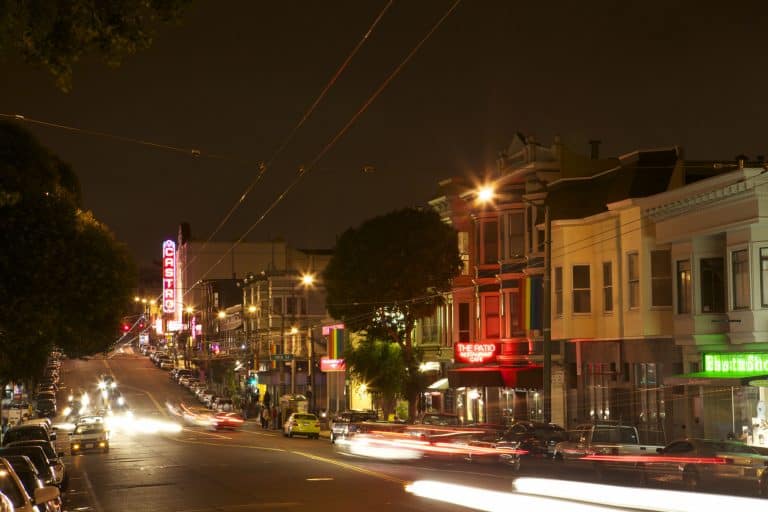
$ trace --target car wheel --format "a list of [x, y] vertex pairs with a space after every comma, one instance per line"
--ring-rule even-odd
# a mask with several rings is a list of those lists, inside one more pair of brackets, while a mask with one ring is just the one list
[[685, 467], [683, 474], [683, 484], [685, 489], [689, 491], [696, 491], [699, 489], [700, 479], [698, 474], [694, 468], [690, 467]]

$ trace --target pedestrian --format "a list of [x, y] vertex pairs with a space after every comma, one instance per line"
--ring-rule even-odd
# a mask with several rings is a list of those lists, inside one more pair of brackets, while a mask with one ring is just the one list
[[261, 428], [265, 429], [270, 427], [269, 426], [270, 414], [269, 407], [264, 407], [261, 412]]
[[264, 395], [263, 399], [263, 403], [265, 408], [270, 408], [271, 406], [271, 397], [269, 391], [267, 390]]
[[280, 420], [279, 415], [279, 409], [276, 404], [272, 406], [270, 417], [271, 416], [273, 423], [273, 427], [271, 428], [278, 429], [279, 427]]

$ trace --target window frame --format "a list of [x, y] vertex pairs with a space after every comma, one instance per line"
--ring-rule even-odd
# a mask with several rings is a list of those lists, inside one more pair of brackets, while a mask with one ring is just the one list
[[[701, 307], [702, 314], [721, 314], [726, 312], [726, 288], [725, 262], [723, 256], [715, 256], [713, 257], [703, 257], [699, 259], [699, 279], [700, 283], [699, 292]], [[712, 296], [710, 304], [705, 304], [705, 290], [711, 285]], [[719, 268], [712, 267], [705, 269], [705, 263], [719, 261]], [[712, 277], [711, 282], [708, 283], [707, 276], [711, 271]], [[719, 289], [716, 279], [719, 270], [720, 276]], [[704, 310], [708, 305], [712, 309]], [[720, 292], [718, 297], [716, 292]], [[716, 302], [719, 298], [719, 304]]]
[[627, 288], [628, 298], [627, 302], [629, 310], [638, 309], [640, 306], [640, 282], [639, 259], [639, 252], [629, 252], [627, 255]]
[[759, 252], [760, 264], [760, 273], [761, 295], [761, 308], [768, 308], [768, 247], [761, 247]]
[[555, 313], [558, 317], [563, 315], [563, 267], [555, 267], [554, 272], [554, 277]]
[[603, 285], [602, 290], [603, 298], [603, 313], [613, 313], [613, 276], [612, 272], [613, 268], [612, 261], [604, 261], [602, 264], [602, 271]]
[[[680, 315], [688, 315], [692, 313], [693, 306], [692, 293], [692, 268], [690, 259], [676, 260], [676, 286], [677, 290], [676, 313]], [[683, 275], [687, 275], [687, 281], [683, 279]], [[685, 265], [687, 268], [681, 268]]]
[[[571, 266], [572, 286], [572, 309], [574, 314], [591, 314], [591, 266], [588, 264], [575, 264]], [[586, 269], [587, 287], [577, 287], [577, 276], [576, 269]], [[577, 306], [580, 302], [577, 298], [577, 293], [578, 291], [580, 296], [582, 294], [586, 295], [587, 299], [586, 303], [587, 307], [587, 311], [577, 311]]]
[[[731, 274], [732, 310], [749, 310], [751, 306], [750, 272], [749, 259], [749, 252], [748, 248], [742, 248], [731, 251]], [[737, 264], [742, 272], [740, 273], [741, 279], [737, 278]], [[745, 303], [737, 302], [737, 298], [743, 299]], [[745, 259], [737, 261], [737, 255]], [[738, 290], [740, 283], [743, 286], [743, 290]]]
[[[651, 274], [651, 307], [656, 308], [662, 308], [667, 309], [673, 307], [673, 284], [671, 251], [668, 249], [655, 249], [650, 252]], [[660, 253], [664, 253], [666, 256], [664, 260], [666, 264], [665, 270], [668, 272], [664, 275], [658, 275], [656, 272], [661, 270], [654, 265], [654, 256]], [[668, 303], [656, 303], [662, 298], [654, 292], [660, 283], [665, 291], [668, 291]]]

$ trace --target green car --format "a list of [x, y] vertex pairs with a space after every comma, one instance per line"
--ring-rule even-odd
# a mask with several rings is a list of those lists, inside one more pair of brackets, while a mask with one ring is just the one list
[[320, 428], [319, 420], [315, 414], [307, 413], [292, 413], [284, 425], [284, 435], [288, 437], [292, 437], [295, 435], [304, 435], [310, 438], [319, 438]]

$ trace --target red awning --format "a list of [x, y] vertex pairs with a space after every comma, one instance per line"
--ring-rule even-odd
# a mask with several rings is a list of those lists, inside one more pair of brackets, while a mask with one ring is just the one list
[[448, 372], [449, 387], [453, 388], [468, 387], [500, 387], [530, 389], [541, 389], [543, 385], [543, 367], [532, 365], [523, 367], [468, 367], [450, 370]]

